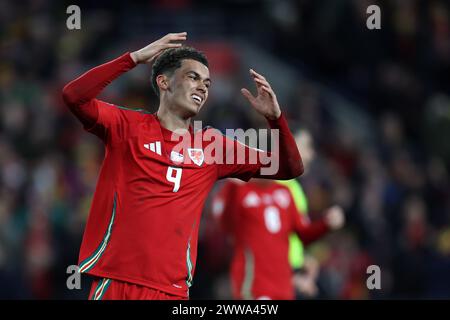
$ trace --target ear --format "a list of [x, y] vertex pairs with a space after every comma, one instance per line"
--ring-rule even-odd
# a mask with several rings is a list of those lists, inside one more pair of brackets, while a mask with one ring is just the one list
[[156, 77], [156, 82], [161, 91], [165, 91], [169, 89], [169, 80], [167, 76], [163, 74], [161, 74]]

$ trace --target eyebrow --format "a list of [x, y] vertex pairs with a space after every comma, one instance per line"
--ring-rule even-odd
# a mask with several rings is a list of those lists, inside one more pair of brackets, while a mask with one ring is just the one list
[[[198, 72], [191, 70], [189, 70], [185, 73], [192, 73], [197, 77], [201, 78], [201, 75], [197, 73]], [[211, 79], [209, 78], [205, 78], [204, 81], [209, 81], [209, 83], [211, 83]]]

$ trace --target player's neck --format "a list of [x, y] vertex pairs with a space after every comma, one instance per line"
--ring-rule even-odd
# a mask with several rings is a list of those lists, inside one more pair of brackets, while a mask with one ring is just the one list
[[191, 121], [190, 118], [184, 118], [177, 115], [171, 112], [166, 108], [159, 108], [156, 114], [158, 118], [161, 125], [162, 126], [167, 129], [171, 131], [175, 131], [181, 129], [188, 130]]

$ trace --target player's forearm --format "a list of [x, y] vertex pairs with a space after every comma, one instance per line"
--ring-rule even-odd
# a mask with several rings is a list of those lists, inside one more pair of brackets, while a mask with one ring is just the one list
[[137, 64], [131, 59], [130, 53], [127, 53], [109, 62], [96, 67], [88, 71], [76, 79], [67, 84], [63, 89], [63, 98], [65, 102], [69, 107], [84, 104], [95, 98], [108, 84], [125, 72], [133, 68]]
[[319, 239], [329, 232], [330, 230], [329, 226], [328, 225], [325, 220], [326, 219], [322, 219], [311, 223], [304, 226], [298, 230], [297, 229], [297, 233], [299, 237], [305, 245], [307, 245]]
[[266, 178], [284, 180], [292, 179], [301, 175], [304, 171], [302, 159], [293, 136], [288, 126], [286, 119], [282, 113], [278, 119], [274, 120], [267, 119], [271, 129], [277, 129], [279, 133], [279, 140], [278, 147], [271, 154], [272, 158], [271, 161], [278, 161], [279, 167], [277, 173], [271, 176], [266, 176], [260, 175], [261, 178]]
[[131, 69], [136, 65], [128, 52], [118, 58], [107, 63], [101, 65], [90, 70], [66, 85], [63, 89], [63, 97], [64, 101], [71, 111], [83, 124], [87, 128], [91, 128], [97, 121], [99, 112], [94, 98], [111, 82], [123, 73]]

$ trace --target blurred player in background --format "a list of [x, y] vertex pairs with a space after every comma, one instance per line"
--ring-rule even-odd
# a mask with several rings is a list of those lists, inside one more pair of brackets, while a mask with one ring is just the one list
[[[254, 149], [222, 136], [221, 161], [212, 162], [203, 151], [211, 142], [203, 141], [203, 135], [212, 129], [193, 131], [191, 120], [200, 111], [207, 99], [211, 82], [207, 58], [195, 49], [181, 46], [181, 42], [187, 39], [187, 33], [173, 33], [164, 37], [135, 52], [128, 52], [116, 59], [90, 70], [64, 87], [63, 92], [64, 101], [88, 131], [96, 135], [104, 142], [106, 151], [84, 234], [79, 256], [80, 271], [96, 277], [91, 289], [90, 299], [188, 299], [196, 263], [198, 232], [201, 212], [206, 198], [216, 180], [228, 177], [234, 177], [247, 181], [253, 177], [276, 179], [291, 179], [303, 173], [301, 158], [292, 135], [278, 104], [275, 94], [265, 78], [251, 69], [250, 74], [257, 88], [257, 95], [253, 96], [247, 89], [240, 90], [255, 110], [266, 118], [271, 128], [279, 130], [279, 142], [277, 146], [283, 157]], [[132, 69], [138, 64], [152, 64], [152, 85], [160, 100], [157, 113], [151, 113], [142, 109], [130, 109], [103, 102], [96, 98], [105, 87], [122, 74]], [[266, 166], [258, 156], [256, 163], [250, 164], [249, 158], [251, 153], [266, 156], [279, 163], [279, 170], [271, 175], [264, 175], [262, 171]], [[228, 152], [241, 155], [244, 150], [245, 161], [229, 163], [224, 160]], [[180, 139], [188, 142], [181, 150], [175, 151]], [[190, 145], [200, 135], [200, 147]]]
[[[290, 180], [283, 183], [268, 180], [256, 179], [246, 183], [233, 179], [229, 179], [212, 201], [212, 212], [226, 232], [233, 238], [233, 255], [230, 272], [232, 284], [232, 294], [234, 299], [295, 299], [295, 287], [303, 296], [312, 297], [317, 293], [316, 279], [318, 275], [319, 267], [317, 261], [311, 257], [304, 258], [303, 244], [308, 244], [320, 238], [328, 232], [342, 227], [345, 219], [342, 209], [338, 206], [334, 206], [326, 210], [322, 218], [311, 223], [308, 217], [306, 198], [297, 180]], [[314, 156], [314, 150], [309, 132], [303, 131], [295, 136], [297, 144], [306, 150], [302, 158], [305, 164], [309, 165]], [[293, 270], [300, 270], [294, 276]]]
[[[292, 233], [289, 238], [289, 261], [294, 272], [294, 285], [296, 289], [297, 298], [301, 299], [306, 298], [312, 298], [318, 295], [319, 291], [317, 284], [320, 268], [318, 261], [313, 256], [307, 255], [304, 251], [304, 245], [296, 233]], [[314, 140], [309, 130], [305, 129], [296, 131], [295, 138], [298, 148], [302, 149], [302, 159], [304, 166], [305, 173], [308, 173], [312, 162], [315, 156]], [[299, 214], [303, 215], [303, 219], [309, 221], [308, 212], [308, 201], [304, 191], [300, 183], [299, 179], [290, 179], [292, 180], [276, 181], [276, 182], [289, 188], [292, 195]], [[345, 218], [341, 210], [338, 210], [328, 216], [330, 223], [338, 228], [344, 224]]]

